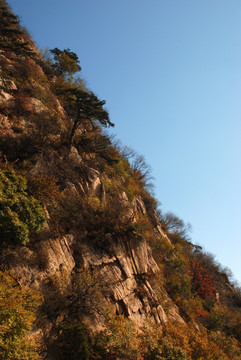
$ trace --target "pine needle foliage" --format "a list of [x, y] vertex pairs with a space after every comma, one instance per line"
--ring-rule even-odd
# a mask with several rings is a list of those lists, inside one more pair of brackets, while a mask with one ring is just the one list
[[5, 51], [13, 51], [17, 55], [24, 56], [28, 56], [32, 57], [35, 54], [33, 50], [29, 45], [28, 41], [25, 40], [25, 35], [19, 24], [19, 20], [17, 16], [11, 11], [7, 4], [5, 0], [0, 0], [0, 20], [1, 18], [0, 25], [0, 48]]

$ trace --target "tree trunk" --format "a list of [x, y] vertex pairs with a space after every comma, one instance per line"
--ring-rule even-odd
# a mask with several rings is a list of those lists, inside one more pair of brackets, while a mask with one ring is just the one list
[[70, 140], [70, 145], [74, 144], [73, 143], [75, 133], [80, 122], [80, 109], [79, 104], [78, 104], [76, 117], [74, 121], [74, 123], [71, 131]]

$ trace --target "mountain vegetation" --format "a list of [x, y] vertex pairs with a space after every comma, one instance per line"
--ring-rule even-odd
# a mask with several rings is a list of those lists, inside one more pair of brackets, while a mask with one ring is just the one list
[[117, 144], [104, 128], [114, 126], [102, 100], [86, 87], [80, 76], [81, 66], [77, 55], [69, 49], [37, 50], [26, 31], [21, 26], [5, 0], [0, 0], [0, 229], [0, 358], [4, 360], [99, 360], [161, 360], [204, 360], [239, 360], [241, 356], [241, 291], [231, 280], [228, 272], [200, 247], [193, 244], [190, 237], [190, 227], [172, 213], [163, 213], [152, 193], [150, 169], [143, 157], [128, 148]]

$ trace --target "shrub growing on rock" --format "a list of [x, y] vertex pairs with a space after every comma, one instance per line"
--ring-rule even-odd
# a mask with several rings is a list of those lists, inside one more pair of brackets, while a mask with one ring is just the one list
[[37, 232], [43, 228], [43, 225], [46, 219], [45, 216], [44, 211], [40, 203], [34, 198], [28, 195], [27, 190], [27, 182], [25, 178], [16, 174], [13, 170], [4, 170], [0, 169], [0, 238], [2, 243], [6, 243], [11, 242], [25, 245], [29, 240], [29, 236], [31, 231]]

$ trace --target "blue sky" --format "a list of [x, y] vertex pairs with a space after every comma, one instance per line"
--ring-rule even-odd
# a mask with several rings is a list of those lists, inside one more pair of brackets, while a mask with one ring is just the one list
[[70, 49], [78, 54], [82, 68], [82, 76], [90, 87], [100, 98], [105, 100], [112, 121], [116, 124], [114, 132], [124, 145], [128, 145], [144, 156], [152, 168], [155, 179], [155, 196], [161, 201], [163, 211], [172, 211], [193, 227], [192, 240], [216, 256], [217, 261], [230, 268], [237, 280], [241, 283], [241, 238], [240, 231], [241, 209], [241, 140], [241, 2], [237, 0], [70, 0], [8, 0], [13, 9], [17, 13], [39, 47]]

